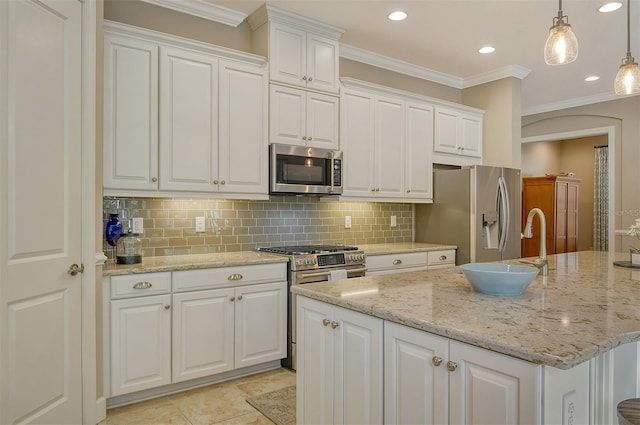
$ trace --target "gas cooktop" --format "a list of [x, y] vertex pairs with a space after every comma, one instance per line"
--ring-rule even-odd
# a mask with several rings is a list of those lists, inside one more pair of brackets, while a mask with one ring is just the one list
[[271, 253], [287, 255], [304, 255], [313, 254], [330, 253], [350, 251], [357, 251], [358, 247], [339, 245], [299, 245], [297, 246], [289, 246], [261, 247], [257, 249], [260, 251], [269, 252]]

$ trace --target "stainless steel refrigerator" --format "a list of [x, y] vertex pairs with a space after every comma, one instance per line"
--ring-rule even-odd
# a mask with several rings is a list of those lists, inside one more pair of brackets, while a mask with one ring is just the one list
[[415, 242], [425, 242], [457, 245], [456, 265], [472, 262], [496, 261], [521, 257], [521, 170], [477, 165], [458, 169], [434, 169], [434, 195], [433, 204], [417, 204], [415, 212]]

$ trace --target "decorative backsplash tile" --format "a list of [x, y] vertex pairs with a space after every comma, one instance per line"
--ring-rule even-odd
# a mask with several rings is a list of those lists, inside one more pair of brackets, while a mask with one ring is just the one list
[[[258, 247], [272, 245], [328, 243], [353, 245], [378, 243], [409, 242], [412, 238], [413, 209], [411, 204], [321, 201], [316, 197], [272, 196], [269, 201], [256, 201], [176, 198], [103, 198], [103, 204], [105, 223], [109, 213], [118, 213], [125, 229], [131, 228], [131, 218], [143, 217], [144, 232], [139, 236], [142, 242], [144, 256], [157, 256], [253, 250]], [[205, 232], [195, 232], [195, 217], [205, 217]], [[344, 227], [345, 217], [352, 216], [352, 225], [349, 230]], [[390, 224], [392, 214], [397, 217], [397, 226], [392, 228]], [[109, 256], [109, 251], [105, 241], [105, 251]]]

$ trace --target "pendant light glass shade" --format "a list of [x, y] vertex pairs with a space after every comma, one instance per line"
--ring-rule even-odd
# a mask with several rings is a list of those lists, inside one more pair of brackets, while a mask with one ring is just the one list
[[578, 42], [568, 22], [568, 17], [563, 15], [562, 6], [562, 0], [559, 0], [559, 7], [558, 16], [554, 17], [553, 24], [549, 31], [549, 35], [546, 42], [544, 50], [544, 56], [546, 64], [551, 65], [561, 65], [570, 63], [576, 60], [578, 55]]
[[640, 69], [634, 58], [632, 56], [630, 50], [630, 1], [628, 0], [627, 5], [627, 51], [626, 56], [623, 60], [622, 64], [619, 68], [614, 84], [615, 93], [619, 95], [628, 95], [640, 93]]

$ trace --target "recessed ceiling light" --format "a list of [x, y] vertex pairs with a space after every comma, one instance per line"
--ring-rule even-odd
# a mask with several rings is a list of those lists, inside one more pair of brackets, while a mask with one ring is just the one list
[[478, 52], [484, 54], [491, 53], [495, 51], [495, 48], [491, 46], [484, 46], [478, 50]]
[[585, 81], [590, 82], [599, 80], [600, 77], [598, 76], [593, 75], [585, 78]]
[[613, 1], [615, 2], [609, 2], [603, 5], [598, 8], [598, 11], [604, 13], [611, 12], [619, 9], [622, 7], [622, 3], [617, 1]]
[[399, 21], [403, 20], [407, 18], [407, 13], [403, 11], [398, 10], [398, 11], [391, 12], [388, 16], [388, 20], [389, 19], [393, 21]]

